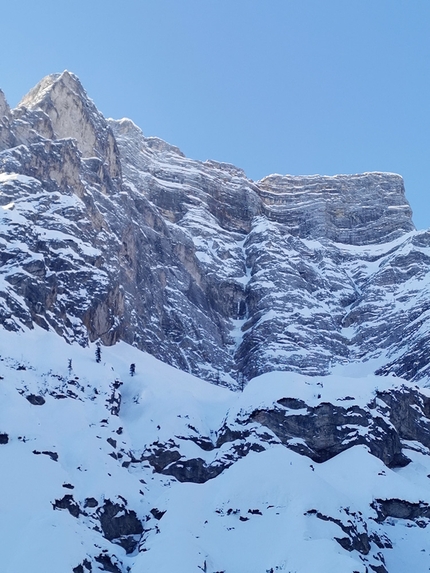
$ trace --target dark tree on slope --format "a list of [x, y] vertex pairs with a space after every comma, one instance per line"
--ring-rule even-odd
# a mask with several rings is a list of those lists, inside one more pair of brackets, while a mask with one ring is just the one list
[[135, 371], [136, 368], [134, 363], [133, 362], [130, 366], [130, 375], [134, 377]]
[[95, 354], [97, 364], [101, 362], [101, 349], [99, 344], [97, 344]]

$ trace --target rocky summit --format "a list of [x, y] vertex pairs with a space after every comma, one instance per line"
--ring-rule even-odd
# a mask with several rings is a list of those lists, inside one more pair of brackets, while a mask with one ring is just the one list
[[25, 573], [31, 568], [49, 573], [170, 573], [276, 573], [400, 573], [430, 569], [426, 527], [430, 522], [430, 366], [430, 231], [415, 231], [401, 176], [389, 173], [324, 176], [270, 175], [255, 183], [241, 169], [222, 162], [189, 160], [176, 146], [146, 135], [129, 119], [105, 119], [74, 75], [66, 71], [46, 77], [12, 110], [0, 90], [0, 453], [3, 469], [0, 476], [0, 545], [5, 573]]

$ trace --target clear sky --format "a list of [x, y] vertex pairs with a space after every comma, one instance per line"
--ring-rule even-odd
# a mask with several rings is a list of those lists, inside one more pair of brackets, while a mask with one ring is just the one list
[[430, 0], [52, 0], [5, 0], [1, 5], [0, 64], [0, 85], [12, 107], [45, 75], [67, 69], [77, 74], [99, 109], [110, 118], [130, 117], [148, 135], [155, 135], [179, 146], [188, 157], [230, 162], [244, 169], [255, 181], [270, 173], [325, 174], [388, 171], [402, 174], [417, 228], [430, 228], [429, 173], [430, 143]]

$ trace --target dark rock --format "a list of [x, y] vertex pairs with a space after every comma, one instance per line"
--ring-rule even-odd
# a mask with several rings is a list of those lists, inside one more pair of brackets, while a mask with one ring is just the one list
[[[121, 404], [121, 394], [118, 389], [123, 383], [119, 381], [115, 381], [110, 387], [110, 393], [109, 397], [107, 401], [107, 407], [111, 414], [117, 416], [119, 415]], [[109, 437], [108, 442], [110, 438]]]
[[[285, 446], [299, 453], [307, 456], [316, 462], [323, 462], [353, 446], [361, 444], [368, 446], [372, 454], [379, 458], [389, 467], [402, 467], [410, 461], [403, 455], [399, 435], [383, 418], [357, 406], [344, 408], [327, 403], [322, 403], [315, 407], [310, 407], [300, 402], [300, 407], [306, 406], [306, 414], [296, 415], [290, 412], [291, 406], [269, 410], [257, 410], [252, 413], [250, 420], [258, 422], [271, 430]], [[293, 438], [301, 438], [298, 444]]]
[[172, 441], [170, 441], [164, 444], [157, 442], [150, 446], [149, 452], [144, 454], [141, 460], [147, 460], [153, 467], [156, 472], [161, 472], [172, 463], [181, 459], [181, 455], [177, 449], [171, 449], [178, 446]]
[[376, 396], [388, 405], [389, 409], [389, 414], [390, 420], [403, 440], [416, 440], [428, 448], [430, 448], [430, 398], [425, 395], [416, 388], [408, 387], [404, 385], [400, 388], [389, 392], [378, 392]]
[[45, 404], [45, 400], [43, 397], [43, 396], [31, 394], [25, 397], [32, 405], [36, 405], [39, 406]]
[[171, 475], [181, 482], [204, 483], [207, 481], [216, 477], [224, 471], [233, 462], [224, 464], [222, 463], [207, 464], [202, 458], [192, 458], [171, 463], [160, 472], [166, 475]]
[[373, 509], [377, 512], [378, 516], [376, 520], [381, 523], [388, 517], [390, 517], [415, 521], [419, 519], [430, 519], [430, 508], [429, 504], [422, 502], [416, 503], [412, 503], [408, 501], [394, 498], [395, 499], [376, 499], [372, 505]]
[[84, 507], [87, 508], [94, 508], [98, 506], [98, 502], [95, 498], [91, 497], [89, 497], [85, 499], [84, 503]]
[[74, 573], [82, 573], [91, 572], [92, 570], [92, 564], [88, 559], [84, 559], [84, 561], [79, 565], [72, 570], [73, 572]]
[[306, 403], [302, 400], [291, 398], [282, 398], [277, 401], [277, 403], [286, 408], [297, 410], [300, 409], [307, 409], [307, 407]]
[[307, 515], [315, 515], [318, 519], [335, 523], [348, 537], [340, 538], [335, 537], [335, 540], [345, 549], [349, 551], [355, 550], [364, 555], [368, 555], [371, 548], [371, 544], [366, 523], [358, 516], [354, 514], [355, 522], [349, 520], [349, 524], [344, 524], [341, 520], [325, 515], [318, 511], [314, 510], [310, 510]]
[[189, 440], [193, 442], [201, 448], [202, 450], [207, 451], [213, 451], [216, 447], [210, 439], [205, 437], [197, 436], [189, 436], [185, 437], [183, 436], [179, 436], [177, 437], [183, 440]]
[[135, 511], [127, 509], [124, 504], [113, 503], [109, 500], [105, 500], [104, 504], [97, 512], [104, 537], [109, 540], [120, 545], [125, 549], [127, 553], [132, 553], [138, 545], [141, 536], [143, 532], [143, 527], [141, 522], [138, 518]]
[[55, 500], [53, 504], [53, 510], [60, 509], [64, 509], [68, 510], [73, 517], [77, 518], [83, 513], [80, 509], [79, 505], [74, 499], [72, 495], [67, 494], [63, 498], [59, 500]]
[[112, 573], [123, 573], [123, 569], [118, 562], [113, 562], [112, 557], [106, 554], [100, 554], [93, 559], [97, 562], [103, 567], [102, 571], [106, 571]]
[[7, 433], [0, 433], [0, 445], [3, 445], [8, 443], [9, 441], [9, 437]]
[[166, 512], [167, 511], [160, 511], [160, 510], [156, 508], [152, 508], [150, 512], [153, 516], [155, 519], [159, 520], [163, 517]]
[[240, 440], [245, 440], [249, 437], [250, 433], [248, 430], [237, 430], [230, 427], [224, 424], [219, 431], [217, 436], [216, 445], [217, 448], [221, 447], [223, 444]]
[[389, 573], [385, 566], [383, 565], [375, 565], [369, 564], [370, 569], [376, 573]]
[[33, 452], [31, 453], [38, 455], [46, 455], [50, 457], [50, 459], [56, 462], [58, 461], [58, 457], [59, 459], [58, 453], [49, 451], [43, 451], [33, 450]]
[[63, 483], [62, 487], [69, 489], [74, 489], [74, 485], [73, 485], [69, 483]]

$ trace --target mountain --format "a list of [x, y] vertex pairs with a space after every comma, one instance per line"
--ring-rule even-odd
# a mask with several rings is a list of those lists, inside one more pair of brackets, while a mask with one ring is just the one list
[[231, 164], [187, 159], [179, 149], [155, 137], [146, 137], [132, 121], [105, 119], [74, 75], [67, 72], [46, 77], [12, 110], [0, 91], [0, 378], [1, 533], [4, 572], [23, 573], [32, 568], [46, 573], [129, 572], [264, 573], [284, 572], [395, 573], [429, 570], [430, 562], [426, 539], [430, 513], [430, 469], [429, 312], [430, 232], [416, 232], [401, 176], [385, 173], [327, 176], [269, 176], [256, 183]]

